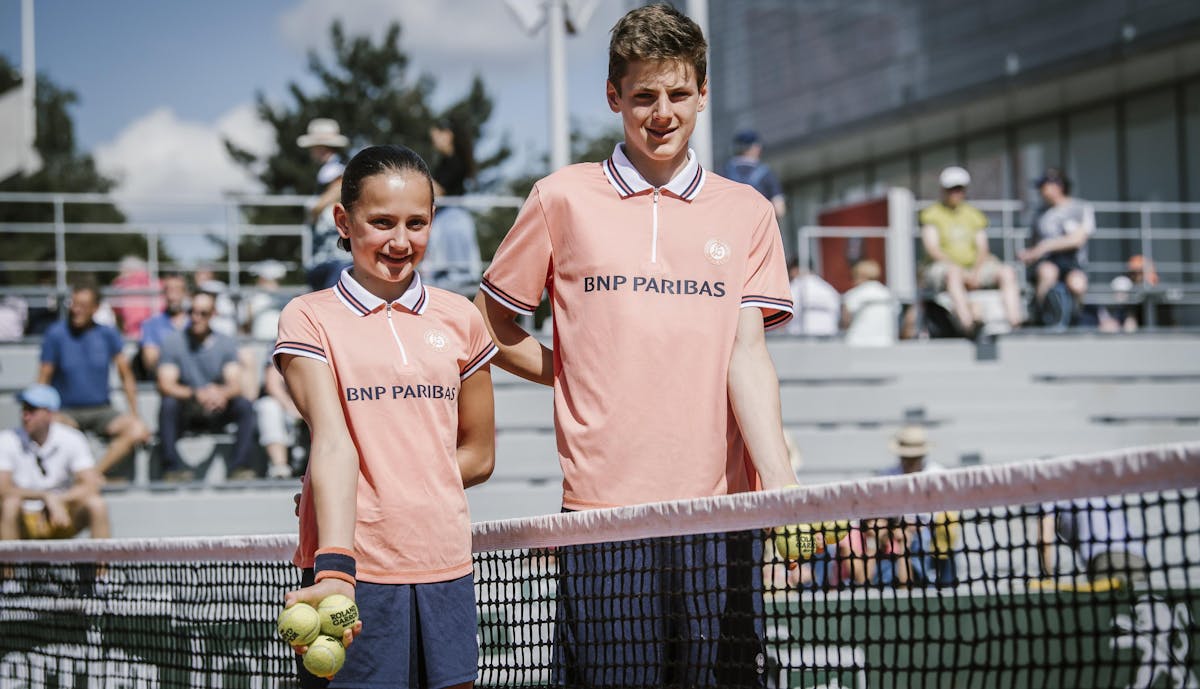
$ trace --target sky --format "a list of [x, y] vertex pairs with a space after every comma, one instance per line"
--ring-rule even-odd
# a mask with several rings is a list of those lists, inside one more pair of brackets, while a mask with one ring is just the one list
[[[495, 101], [494, 113], [478, 149], [485, 156], [506, 133], [516, 153], [509, 169], [515, 173], [538, 170], [548, 148], [545, 29], [531, 35], [522, 29], [502, 0], [181, 0], [34, 0], [37, 71], [78, 94], [79, 102], [72, 112], [80, 149], [94, 154], [101, 171], [119, 180], [118, 192], [125, 199], [174, 196], [211, 197], [233, 190], [256, 191], [256, 181], [227, 158], [220, 140], [224, 135], [250, 150], [268, 153], [273, 145], [272, 131], [254, 113], [255, 94], [262, 92], [271, 102], [288, 103], [287, 84], [297, 82], [304, 91], [317, 90], [307, 73], [307, 52], [314, 49], [327, 55], [329, 25], [339, 18], [350, 35], [367, 33], [378, 39], [390, 20], [402, 23], [401, 47], [409, 56], [412, 77], [422, 72], [435, 78], [434, 106], [444, 106], [464, 94], [473, 75], [479, 73]], [[569, 108], [573, 125], [601, 129], [618, 125], [604, 101], [608, 31], [628, 5], [624, 0], [601, 0], [586, 28], [567, 38]], [[0, 0], [0, 50], [13, 64], [20, 64], [20, 0]]]

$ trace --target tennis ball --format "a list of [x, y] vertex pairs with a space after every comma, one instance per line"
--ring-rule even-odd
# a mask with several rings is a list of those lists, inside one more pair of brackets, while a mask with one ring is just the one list
[[309, 646], [303, 657], [303, 664], [306, 670], [319, 677], [330, 678], [342, 668], [345, 660], [345, 651], [340, 641], [330, 636], [320, 635]]
[[319, 604], [317, 609], [320, 619], [320, 632], [340, 640], [345, 630], [352, 628], [359, 618], [358, 609], [354, 601], [346, 596], [339, 594], [334, 594], [323, 599]]
[[775, 549], [779, 556], [786, 560], [791, 561], [802, 559], [806, 560], [812, 557], [814, 550], [813, 536], [811, 526], [803, 523], [794, 525], [776, 528], [774, 536]]
[[281, 638], [292, 646], [302, 646], [310, 644], [319, 635], [321, 627], [321, 619], [316, 609], [305, 603], [298, 603], [282, 610], [278, 618], [278, 631]]

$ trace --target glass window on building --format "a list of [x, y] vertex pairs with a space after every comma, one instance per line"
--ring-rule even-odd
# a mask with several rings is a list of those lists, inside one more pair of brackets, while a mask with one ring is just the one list
[[[1187, 179], [1186, 200], [1192, 203], [1200, 203], [1200, 81], [1191, 84], [1184, 90], [1185, 138], [1184, 164]], [[1192, 230], [1189, 240], [1185, 243], [1186, 271], [1185, 280], [1194, 281], [1200, 278], [1200, 271], [1197, 267], [1197, 261], [1200, 261], [1200, 213], [1189, 213], [1183, 219], [1183, 226]]]
[[[1180, 169], [1177, 113], [1174, 90], [1161, 90], [1127, 101], [1125, 108], [1125, 146], [1127, 194], [1129, 200], [1150, 202], [1179, 201]], [[1162, 281], [1174, 282], [1179, 281], [1183, 256], [1183, 241], [1178, 238], [1155, 238], [1151, 247], [1152, 256]], [[1152, 225], [1164, 228], [1179, 228], [1182, 224], [1180, 214], [1153, 212], [1150, 216]]]
[[[1119, 160], [1117, 134], [1117, 111], [1114, 104], [1073, 113], [1068, 116], [1068, 134], [1066, 172], [1074, 185], [1072, 194], [1093, 201], [1112, 201], [1120, 199]], [[1107, 281], [1121, 272], [1130, 248], [1127, 241], [1119, 238], [1105, 238], [1103, 233], [1089, 242], [1090, 271], [1095, 279]], [[1103, 229], [1117, 227], [1123, 224], [1123, 214], [1098, 212], [1096, 218], [1098, 227]]]
[[793, 185], [789, 185], [785, 190], [788, 207], [785, 222], [786, 229], [782, 229], [785, 253], [789, 258], [797, 255], [797, 238], [799, 230], [804, 226], [817, 224], [817, 217], [823, 201], [823, 182], [819, 179], [812, 179]]
[[940, 198], [939, 175], [945, 167], [962, 164], [955, 146], [949, 144], [942, 146], [922, 151], [918, 156], [918, 186], [915, 192], [919, 200], [927, 200], [931, 201]]
[[[1025, 201], [1029, 209], [1036, 208], [1041, 202], [1037, 190], [1033, 188], [1033, 183], [1044, 171], [1047, 167], [1063, 165], [1058, 121], [1054, 118], [1029, 124], [1018, 128], [1016, 132], [1016, 155], [1015, 166], [1016, 180], [1015, 198]], [[1027, 220], [1032, 214], [1027, 211]]]
[[887, 159], [875, 164], [873, 175], [874, 182], [873, 186], [875, 194], [880, 195], [885, 194], [887, 189], [893, 187], [900, 187], [911, 190], [913, 189], [912, 165], [908, 155], [895, 158]]
[[[978, 202], [1011, 200], [1010, 179], [1010, 163], [1006, 137], [1002, 131], [989, 134], [970, 136], [966, 140], [966, 158], [963, 164], [971, 176], [968, 200]], [[992, 253], [1004, 260], [1014, 260], [1015, 246], [1013, 240], [1013, 228], [1023, 227], [1022, 215], [1016, 208], [1000, 209], [985, 207], [984, 211], [988, 218], [991, 227], [989, 243]], [[1005, 238], [1008, 242], [1009, 251], [1005, 251]]]

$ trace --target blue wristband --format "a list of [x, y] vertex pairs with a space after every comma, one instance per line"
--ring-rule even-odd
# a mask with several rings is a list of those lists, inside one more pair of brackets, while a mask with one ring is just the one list
[[314, 572], [318, 575], [324, 572], [338, 572], [347, 576], [351, 579], [356, 579], [356, 562], [353, 556], [340, 552], [317, 552], [314, 561]]

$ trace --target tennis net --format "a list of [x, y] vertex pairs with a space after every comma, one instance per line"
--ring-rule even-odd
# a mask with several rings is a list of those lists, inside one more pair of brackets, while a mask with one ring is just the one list
[[[474, 526], [481, 686], [1024, 687], [1196, 687], [1200, 676], [1200, 442], [1076, 457], [480, 524]], [[296, 541], [291, 535], [240, 538], [1, 543], [0, 687], [293, 687], [294, 654], [275, 636], [274, 623], [284, 593], [300, 579], [288, 562]], [[775, 550], [775, 534], [793, 535], [807, 557], [790, 567]]]

